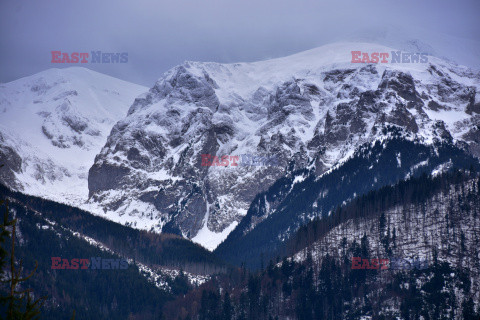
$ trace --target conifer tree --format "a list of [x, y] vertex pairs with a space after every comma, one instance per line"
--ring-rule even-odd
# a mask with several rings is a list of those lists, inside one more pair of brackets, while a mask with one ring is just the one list
[[232, 307], [229, 293], [226, 290], [224, 297], [223, 305], [222, 318], [224, 320], [231, 320], [232, 318]]
[[[40, 312], [39, 308], [43, 303], [46, 297], [42, 297], [36, 300], [32, 300], [32, 293], [30, 289], [20, 290], [20, 284], [31, 278], [34, 274], [38, 266], [37, 261], [33, 271], [26, 277], [20, 276], [23, 270], [22, 265], [22, 261], [20, 260], [17, 268], [15, 261], [15, 243], [16, 225], [17, 219], [9, 220], [8, 201], [2, 200], [0, 204], [5, 206], [5, 211], [1, 225], [0, 236], [0, 272], [1, 281], [7, 284], [9, 291], [5, 296], [0, 297], [0, 304], [7, 304], [7, 311], [6, 320], [24, 320], [37, 319]], [[7, 271], [7, 259], [8, 253], [4, 246], [9, 235], [11, 237], [10, 260], [10, 267]]]

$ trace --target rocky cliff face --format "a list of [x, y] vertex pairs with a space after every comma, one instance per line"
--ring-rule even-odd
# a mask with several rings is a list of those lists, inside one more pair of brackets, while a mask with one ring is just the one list
[[[136, 99], [125, 117], [114, 126], [103, 149], [96, 157], [88, 176], [89, 202], [92, 207], [99, 207], [113, 219], [138, 227], [179, 233], [213, 249], [233, 230], [245, 215], [256, 195], [266, 190], [277, 180], [298, 169], [307, 168], [319, 175], [340, 164], [353, 155], [358, 147], [381, 138], [380, 130], [386, 126], [397, 126], [426, 146], [439, 141], [447, 141], [476, 156], [480, 155], [480, 74], [430, 56], [427, 63], [373, 64], [351, 63], [351, 51], [386, 52], [393, 50], [370, 44], [346, 43], [326, 46], [288, 57], [254, 63], [227, 64], [188, 62], [165, 73], [148, 92]], [[244, 166], [202, 166], [203, 154], [238, 156], [245, 154], [278, 157], [279, 166]]]

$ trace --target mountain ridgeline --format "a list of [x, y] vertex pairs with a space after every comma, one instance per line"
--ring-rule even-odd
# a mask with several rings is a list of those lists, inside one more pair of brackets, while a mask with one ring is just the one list
[[[24, 284], [32, 289], [36, 296], [46, 296], [45, 303], [41, 310], [41, 319], [69, 319], [74, 309], [77, 319], [158, 319], [162, 316], [164, 304], [179, 295], [185, 293], [209, 278], [211, 274], [225, 272], [229, 267], [206, 249], [176, 235], [158, 234], [130, 228], [91, 214], [77, 208], [13, 191], [0, 184], [0, 197], [9, 201], [10, 216], [17, 218], [16, 243], [15, 255], [17, 262], [21, 260], [26, 274], [32, 271], [37, 260], [38, 266], [34, 276]], [[86, 270], [79, 268], [71, 269], [69, 264], [57, 271], [53, 268], [53, 257], [69, 260], [98, 258], [105, 259], [124, 259], [129, 262], [127, 269], [110, 267], [105, 270], [96, 270], [91, 267]], [[7, 288], [2, 284], [0, 291], [5, 293]], [[10, 247], [12, 241], [7, 241], [6, 248]], [[1, 208], [3, 214], [5, 206]]]
[[[434, 152], [436, 140], [449, 142], [473, 156], [480, 156], [480, 75], [473, 70], [429, 55], [426, 63], [409, 64], [397, 63], [379, 64], [351, 63], [352, 48], [366, 52], [389, 52], [395, 49], [372, 43], [335, 43], [286, 57], [251, 63], [186, 62], [164, 73], [150, 89], [134, 85], [82, 68], [53, 69], [0, 86], [0, 161], [6, 164], [0, 171], [1, 181], [15, 190], [55, 201], [60, 201], [132, 227], [157, 232], [174, 232], [213, 251], [240, 224], [242, 234], [246, 224], [242, 221], [256, 198], [282, 179], [304, 179], [291, 173], [305, 169], [321, 176], [340, 166], [361, 147], [382, 139], [383, 128], [394, 127], [404, 130], [406, 136]], [[201, 166], [202, 154], [238, 156], [247, 154], [278, 159], [278, 166]], [[247, 217], [249, 229], [276, 210], [275, 206], [283, 201], [280, 197], [271, 202], [268, 212]], [[409, 163], [407, 153], [402, 151], [403, 164], [397, 167], [393, 161], [391, 170], [400, 172], [397, 178], [404, 178], [406, 164], [422, 167], [421, 163]], [[390, 177], [388, 183], [399, 181]], [[368, 191], [360, 188], [356, 194]]]
[[134, 229], [91, 214], [77, 208], [13, 191], [4, 186], [0, 186], [0, 194], [10, 200], [12, 204], [22, 206], [31, 214], [38, 214], [72, 233], [77, 233], [83, 238], [88, 237], [121, 256], [148, 265], [170, 268], [179, 269], [197, 274], [208, 274], [223, 271], [226, 265], [210, 252], [200, 246], [178, 236], [169, 234], [160, 234]]
[[[439, 141], [449, 142], [470, 155], [479, 156], [480, 77], [475, 71], [429, 56], [428, 63], [408, 64], [351, 64], [351, 47], [382, 52], [389, 50], [373, 44], [351, 44], [345, 43], [326, 46], [284, 58], [252, 63], [231, 64], [187, 62], [166, 72], [148, 92], [135, 99], [126, 116], [115, 124], [105, 144], [88, 172], [89, 203], [104, 210], [112, 220], [128, 216], [130, 221], [157, 231], [172, 231], [214, 250], [237, 225], [241, 234], [246, 225], [243, 220], [253, 202], [263, 201], [256, 197], [284, 178], [291, 179], [293, 170], [309, 170], [320, 176], [341, 165], [360, 147], [382, 139], [384, 128], [395, 127], [403, 130], [406, 138], [424, 146], [416, 146], [409, 152], [410, 147], [397, 142], [403, 163], [399, 167], [395, 158], [382, 166], [392, 165], [384, 172], [372, 173], [380, 182], [369, 182], [376, 187], [396, 182], [428, 158], [425, 154], [433, 153], [428, 168], [434, 169], [436, 148], [434, 144]], [[277, 158], [279, 166], [201, 166], [202, 154], [236, 156], [247, 154]], [[341, 201], [366, 191], [365, 187], [347, 189]], [[262, 219], [252, 218], [252, 212], [247, 218], [254, 224]], [[411, 158], [414, 152], [420, 153], [415, 164]], [[277, 197], [269, 208], [275, 210], [276, 201], [282, 201]], [[331, 205], [318, 203], [318, 210]], [[289, 227], [293, 230], [299, 225], [294, 224]], [[444, 160], [448, 155], [437, 156]]]
[[282, 247], [282, 243], [286, 240], [299, 228], [313, 219], [333, 215], [337, 206], [371, 190], [394, 184], [403, 179], [437, 171], [459, 168], [469, 168], [480, 169], [478, 160], [449, 141], [438, 141], [430, 146], [420, 143], [415, 139], [409, 139], [401, 129], [392, 127], [383, 129], [385, 140], [362, 146], [343, 164], [320, 176], [311, 171], [303, 170], [292, 172], [289, 178], [280, 179], [267, 191], [258, 195], [252, 204], [246, 216], [239, 225], [214, 252], [226, 260], [238, 265], [245, 263], [248, 267], [257, 268], [261, 266], [260, 256], [267, 260], [279, 254], [276, 250]]

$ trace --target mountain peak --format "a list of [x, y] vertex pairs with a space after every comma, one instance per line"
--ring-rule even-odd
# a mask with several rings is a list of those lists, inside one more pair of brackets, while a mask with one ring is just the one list
[[9, 179], [2, 179], [7, 185], [12, 186], [31, 194], [43, 196], [53, 200], [72, 203], [79, 205], [86, 200], [87, 190], [86, 186], [87, 168], [93, 163], [95, 155], [100, 151], [113, 124], [126, 114], [127, 109], [137, 95], [148, 90], [146, 88], [81, 67], [54, 68], [4, 84], [0, 85], [0, 133], [4, 138], [0, 158], [7, 163], [2, 173]]
[[[474, 151], [476, 131], [470, 131], [475, 119], [467, 110], [476, 110], [479, 80], [470, 70], [430, 56], [426, 62], [392, 63], [390, 56], [387, 63], [352, 63], [352, 51], [366, 52], [370, 57], [375, 52], [392, 54], [395, 49], [372, 43], [343, 42], [324, 46], [286, 57], [250, 63], [186, 62], [166, 72], [149, 91], [136, 99], [125, 118], [115, 125], [105, 145], [89, 172], [90, 206], [99, 206], [113, 219], [131, 224], [137, 223], [157, 231], [174, 232], [198, 241], [212, 249], [240, 222], [256, 195], [293, 170], [314, 166], [317, 174], [321, 174], [351, 156], [359, 146], [376, 140], [382, 127], [389, 126], [399, 127], [427, 144], [450, 136], [453, 142], [466, 141]], [[219, 157], [249, 155], [265, 157], [274, 156], [279, 159], [279, 166], [204, 167], [200, 158], [206, 154]], [[213, 245], [204, 235], [216, 239]], [[437, 125], [442, 120], [443, 132]]]

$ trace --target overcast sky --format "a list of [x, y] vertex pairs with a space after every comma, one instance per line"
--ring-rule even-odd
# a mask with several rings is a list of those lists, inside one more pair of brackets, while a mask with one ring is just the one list
[[[459, 38], [464, 46], [458, 44], [456, 50], [461, 64], [474, 64], [473, 60], [480, 60], [480, 54], [469, 60], [466, 56], [478, 54], [480, 35], [480, 0], [361, 0], [354, 1], [334, 0], [330, 1], [292, 0], [191, 0], [161, 1], [139, 0], [133, 1], [111, 0], [104, 1], [98, 0], [67, 1], [63, 0], [0, 0], [0, 82], [7, 82], [53, 67], [67, 67], [72, 65], [51, 63], [51, 51], [58, 50], [65, 52], [89, 52], [99, 50], [103, 52], [128, 52], [128, 64], [83, 64], [89, 68], [126, 80], [151, 87], [163, 72], [186, 60], [229, 62], [253, 61], [288, 55], [335, 41], [356, 40], [356, 35], [381, 34], [381, 30], [392, 30], [403, 29], [402, 34], [412, 38], [423, 36], [423, 40], [428, 41], [429, 34], [443, 35], [439, 39]], [[455, 53], [452, 42], [443, 40]]]

